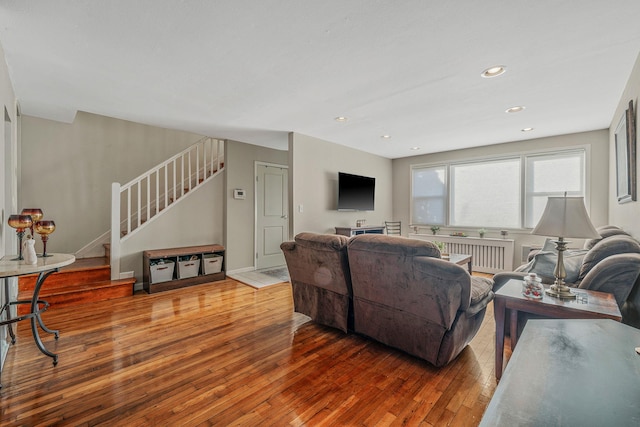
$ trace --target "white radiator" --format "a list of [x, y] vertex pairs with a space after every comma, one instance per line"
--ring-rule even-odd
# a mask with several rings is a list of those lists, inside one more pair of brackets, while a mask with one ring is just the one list
[[451, 253], [472, 255], [472, 265], [473, 271], [489, 273], [494, 273], [513, 270], [514, 239], [504, 239], [450, 236], [444, 235], [409, 234], [409, 238], [429, 241], [433, 242], [436, 241], [445, 243], [446, 247], [445, 252]]

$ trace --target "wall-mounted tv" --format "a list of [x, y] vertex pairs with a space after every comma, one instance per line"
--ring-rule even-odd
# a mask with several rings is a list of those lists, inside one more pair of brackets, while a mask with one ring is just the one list
[[338, 175], [338, 210], [351, 211], [374, 211], [375, 187], [375, 178], [362, 176], [339, 172]]

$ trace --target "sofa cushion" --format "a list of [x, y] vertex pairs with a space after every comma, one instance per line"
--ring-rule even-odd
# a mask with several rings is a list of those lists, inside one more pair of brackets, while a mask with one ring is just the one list
[[589, 250], [587, 254], [584, 258], [578, 279], [582, 280], [594, 266], [604, 259], [614, 254], [631, 253], [640, 253], [640, 245], [633, 237], [626, 235], [613, 235], [613, 236], [605, 238], [595, 244], [593, 248]]
[[593, 239], [587, 239], [584, 244], [584, 249], [590, 249], [592, 248], [603, 239], [616, 235], [629, 235], [629, 234], [617, 226], [608, 225], [606, 226], [602, 226], [597, 228], [596, 230], [601, 237]]
[[[554, 273], [557, 263], [557, 251], [555, 248], [555, 244], [552, 239], [547, 239], [543, 247], [533, 258], [530, 262], [517, 268], [516, 271], [527, 273], [536, 273], [546, 283], [552, 283], [555, 279]], [[577, 282], [583, 261], [588, 251], [587, 249], [571, 249], [565, 251], [563, 256], [566, 273], [565, 281], [569, 283]]]

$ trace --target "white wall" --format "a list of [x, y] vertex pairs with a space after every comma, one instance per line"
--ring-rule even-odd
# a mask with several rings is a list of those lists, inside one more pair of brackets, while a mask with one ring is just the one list
[[[411, 165], [468, 160], [510, 154], [586, 145], [589, 149], [588, 180], [587, 184], [590, 190], [590, 197], [587, 202], [592, 222], [597, 226], [609, 224], [608, 206], [607, 201], [609, 197], [609, 142], [608, 129], [589, 132], [556, 136], [525, 141], [508, 143], [398, 159], [393, 160], [393, 195], [394, 217], [408, 224], [410, 216], [410, 194], [411, 180], [410, 169]], [[520, 265], [521, 261], [522, 245], [537, 245], [544, 242], [544, 237], [531, 235], [529, 230], [509, 230], [509, 238], [515, 239], [514, 266]], [[500, 237], [499, 230], [488, 230], [486, 237]], [[455, 229], [443, 229], [439, 232], [444, 233], [452, 231], [465, 231], [459, 228]], [[429, 233], [428, 228], [423, 228], [421, 232]], [[583, 241], [577, 241], [573, 244], [580, 246]], [[474, 234], [477, 230], [468, 230], [469, 234]]]
[[[225, 155], [226, 174], [225, 195], [227, 207], [225, 227], [225, 237], [227, 258], [226, 267], [227, 271], [237, 270], [254, 267], [255, 263], [254, 251], [255, 231], [255, 161], [284, 165], [288, 164], [288, 152], [234, 141], [228, 141], [226, 146]], [[233, 198], [233, 189], [244, 189], [246, 193], [245, 200], [237, 200]]]
[[[6, 255], [15, 254], [17, 250], [17, 240], [15, 231], [7, 225], [8, 216], [17, 212], [18, 202], [17, 186], [18, 184], [19, 164], [18, 121], [16, 103], [16, 99], [2, 47], [0, 45], [0, 113], [3, 120], [3, 128], [0, 134], [0, 176], [3, 180], [0, 184], [0, 258]], [[17, 279], [0, 279], [0, 305], [4, 304], [8, 297], [4, 294], [5, 280], [9, 281], [9, 291], [11, 299], [15, 300], [17, 295]], [[9, 346], [7, 333], [5, 327], [0, 327], [0, 370], [2, 369]], [[15, 316], [15, 306], [12, 310]]]
[[[608, 205], [611, 224], [618, 225], [637, 238], [640, 237], [640, 221], [637, 220], [640, 213], [640, 203], [636, 201], [620, 204], [617, 201], [616, 179], [615, 132], [617, 126], [622, 116], [628, 107], [629, 101], [633, 100], [634, 104], [634, 110], [636, 114], [636, 134], [638, 131], [638, 97], [640, 94], [640, 55], [639, 55], [612, 119], [609, 130], [609, 192]], [[640, 168], [640, 152], [638, 149], [640, 146], [636, 145], [636, 177], [640, 179], [640, 173], [637, 169]], [[640, 200], [640, 190], [637, 195], [637, 199]]]
[[[305, 231], [324, 233], [335, 233], [335, 226], [355, 226], [358, 219], [365, 219], [368, 225], [383, 225], [385, 220], [393, 220], [392, 193], [392, 161], [388, 159], [297, 133], [291, 133], [289, 137], [289, 155], [291, 168], [289, 176], [290, 188], [290, 200], [292, 224], [292, 235]], [[368, 212], [337, 212], [338, 172], [344, 172], [376, 178], [375, 210]], [[407, 234], [405, 226], [402, 234]], [[303, 212], [299, 212], [301, 205]]]
[[[48, 251], [74, 253], [110, 229], [111, 182], [124, 184], [164, 160], [181, 151], [200, 139], [200, 135], [149, 126], [78, 111], [74, 123], [70, 124], [26, 116], [22, 118], [22, 141], [21, 202], [19, 208], [36, 207], [42, 208], [46, 219], [54, 219], [57, 227], [48, 244]], [[37, 238], [37, 245], [42, 245]]]

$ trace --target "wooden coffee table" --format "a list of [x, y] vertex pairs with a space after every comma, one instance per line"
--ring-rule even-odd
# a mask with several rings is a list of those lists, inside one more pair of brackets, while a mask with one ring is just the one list
[[503, 368], [505, 325], [506, 314], [510, 314], [510, 336], [511, 350], [515, 348], [517, 342], [518, 318], [518, 312], [530, 313], [548, 318], [581, 319], [610, 319], [621, 322], [621, 314], [613, 294], [579, 289], [571, 290], [577, 295], [576, 299], [565, 300], [552, 297], [544, 294], [542, 299], [532, 299], [525, 297], [522, 293], [522, 280], [511, 279], [495, 293], [494, 304], [494, 312], [496, 328], [495, 369], [496, 378], [501, 379]]
[[467, 266], [469, 274], [472, 274], [472, 255], [462, 254], [449, 254], [448, 256], [448, 260], [458, 265], [464, 266], [464, 264], [467, 264]]

